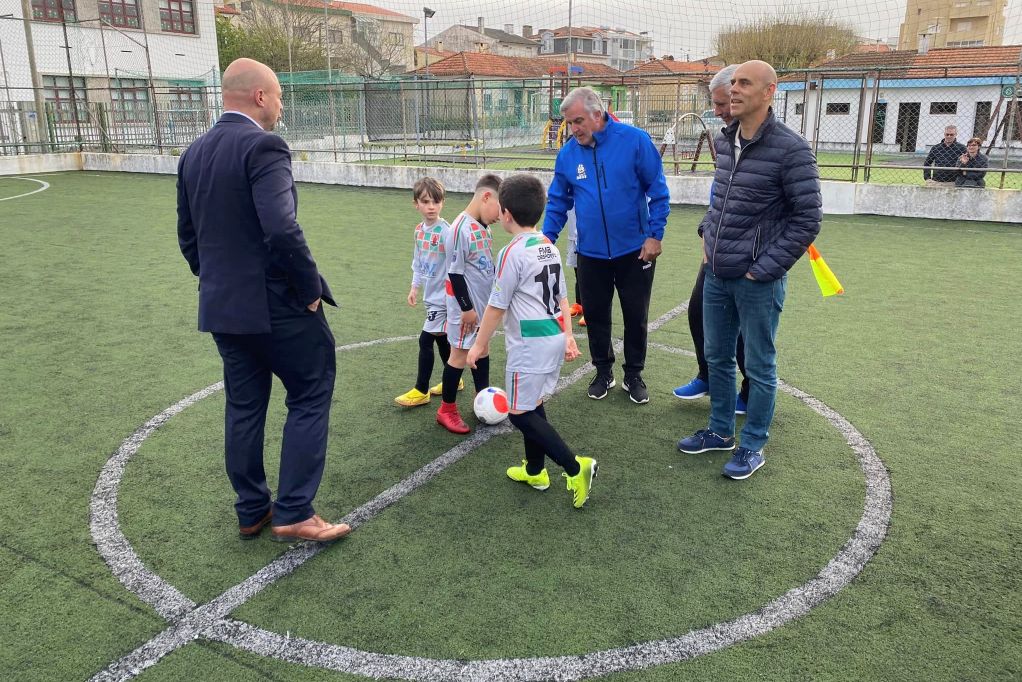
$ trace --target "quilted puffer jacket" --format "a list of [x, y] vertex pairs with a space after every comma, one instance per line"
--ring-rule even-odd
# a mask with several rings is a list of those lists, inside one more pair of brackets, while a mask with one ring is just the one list
[[818, 234], [822, 217], [822, 202], [819, 174], [814, 155], [807, 141], [797, 133], [776, 120], [772, 110], [753, 138], [746, 143], [739, 153], [734, 144], [740, 124], [736, 119], [715, 138], [717, 162], [709, 209], [699, 227], [699, 232], [704, 238], [706, 255], [713, 272], [720, 278], [739, 278], [749, 273], [758, 281], [771, 281], [781, 278], [805, 252]]

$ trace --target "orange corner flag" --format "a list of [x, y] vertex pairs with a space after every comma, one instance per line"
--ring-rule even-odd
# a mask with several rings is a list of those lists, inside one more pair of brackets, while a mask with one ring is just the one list
[[844, 289], [836, 277], [830, 269], [815, 246], [811, 244], [808, 248], [808, 253], [813, 273], [821, 290], [822, 295], [826, 297], [844, 293]]

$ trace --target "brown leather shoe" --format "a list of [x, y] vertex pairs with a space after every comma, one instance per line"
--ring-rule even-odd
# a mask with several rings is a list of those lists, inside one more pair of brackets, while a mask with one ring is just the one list
[[255, 524], [248, 526], [239, 526], [239, 537], [243, 540], [249, 540], [257, 538], [260, 534], [262, 529], [268, 524], [269, 524], [272, 518], [272, 508], [264, 517]]
[[350, 526], [346, 524], [331, 524], [326, 522], [317, 514], [308, 519], [298, 523], [281, 526], [271, 526], [272, 540], [280, 542], [294, 542], [300, 540], [306, 540], [324, 543], [332, 542], [349, 534], [351, 530]]

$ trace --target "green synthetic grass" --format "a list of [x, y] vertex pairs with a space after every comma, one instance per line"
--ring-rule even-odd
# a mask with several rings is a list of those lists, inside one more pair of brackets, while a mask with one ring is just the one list
[[[673, 448], [677, 438], [705, 425], [708, 403], [675, 401], [668, 392], [695, 374], [694, 359], [650, 349], [646, 375], [653, 401], [635, 407], [618, 388], [603, 402], [588, 401], [581, 381], [553, 399], [548, 413], [570, 445], [602, 462], [592, 501], [578, 513], [553, 467], [551, 489], [541, 494], [505, 480], [503, 469], [521, 457], [520, 436], [497, 437], [231, 614], [262, 628], [386, 653], [466, 658], [571, 654], [665, 637], [749, 612], [814, 575], [850, 536], [862, 511], [863, 477], [839, 433], [798, 401], [780, 394], [764, 470], [742, 483], [719, 478], [724, 455], [683, 456]], [[817, 244], [848, 292], [841, 298], [822, 300], [805, 261], [792, 269], [779, 338], [779, 376], [834, 407], [868, 437], [891, 472], [895, 503], [890, 536], [854, 584], [804, 618], [745, 644], [692, 661], [608, 678], [616, 680], [735, 679], [1010, 679], [1022, 676], [1018, 430], [1012, 419], [1022, 398], [1017, 367], [1022, 306], [1013, 292], [1022, 273], [1022, 234], [1016, 226], [851, 216], [827, 218]], [[211, 339], [195, 331], [195, 284], [176, 248], [173, 178], [114, 174], [49, 174], [50, 190], [0, 204], [5, 266], [0, 272], [3, 389], [0, 393], [0, 459], [8, 476], [0, 500], [7, 521], [0, 543], [0, 676], [37, 680], [88, 678], [167, 626], [113, 578], [89, 541], [88, 502], [100, 468], [124, 437], [161, 409], [220, 379], [220, 363]], [[238, 543], [222, 457], [222, 393], [188, 408], [147, 440], [125, 473], [119, 504], [121, 527], [147, 566], [200, 604], [247, 577], [283, 551], [268, 540]], [[299, 214], [315, 256], [343, 307], [327, 312], [339, 344], [418, 333], [421, 310], [406, 307], [412, 212], [408, 192], [302, 185]], [[327, 468], [316, 509], [337, 519], [460, 441], [434, 425], [431, 408], [400, 410], [390, 401], [410, 386], [417, 344], [410, 341], [340, 353]], [[143, 679], [353, 679], [199, 641], [187, 645], [142, 675]], [[687, 300], [698, 263], [697, 208], [674, 207], [656, 277], [650, 319]], [[279, 447], [283, 402], [277, 385], [267, 431], [268, 470]], [[650, 336], [652, 342], [691, 348], [683, 315]], [[35, 189], [36, 184], [0, 177], [0, 199]], [[494, 341], [493, 383], [502, 383], [502, 341]], [[450, 219], [464, 206], [465, 196], [451, 196], [443, 213]]]

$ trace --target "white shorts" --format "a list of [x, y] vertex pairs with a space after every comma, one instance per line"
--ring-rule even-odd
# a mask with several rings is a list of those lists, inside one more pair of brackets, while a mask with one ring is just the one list
[[446, 306], [441, 306], [425, 305], [426, 314], [425, 321], [423, 325], [423, 331], [434, 334], [441, 334], [446, 332], [447, 313]]
[[447, 322], [447, 334], [448, 340], [452, 348], [462, 349], [466, 350], [471, 348], [477, 337], [478, 325], [468, 334], [463, 336], [460, 321], [460, 314], [457, 319], [449, 319]]
[[573, 240], [568, 240], [565, 262], [568, 267], [577, 268], [577, 243]]
[[505, 390], [508, 397], [509, 409], [517, 411], [530, 411], [535, 409], [542, 403], [544, 399], [552, 395], [560, 375], [560, 369], [544, 374], [536, 374], [507, 371], [505, 378], [506, 383]]

